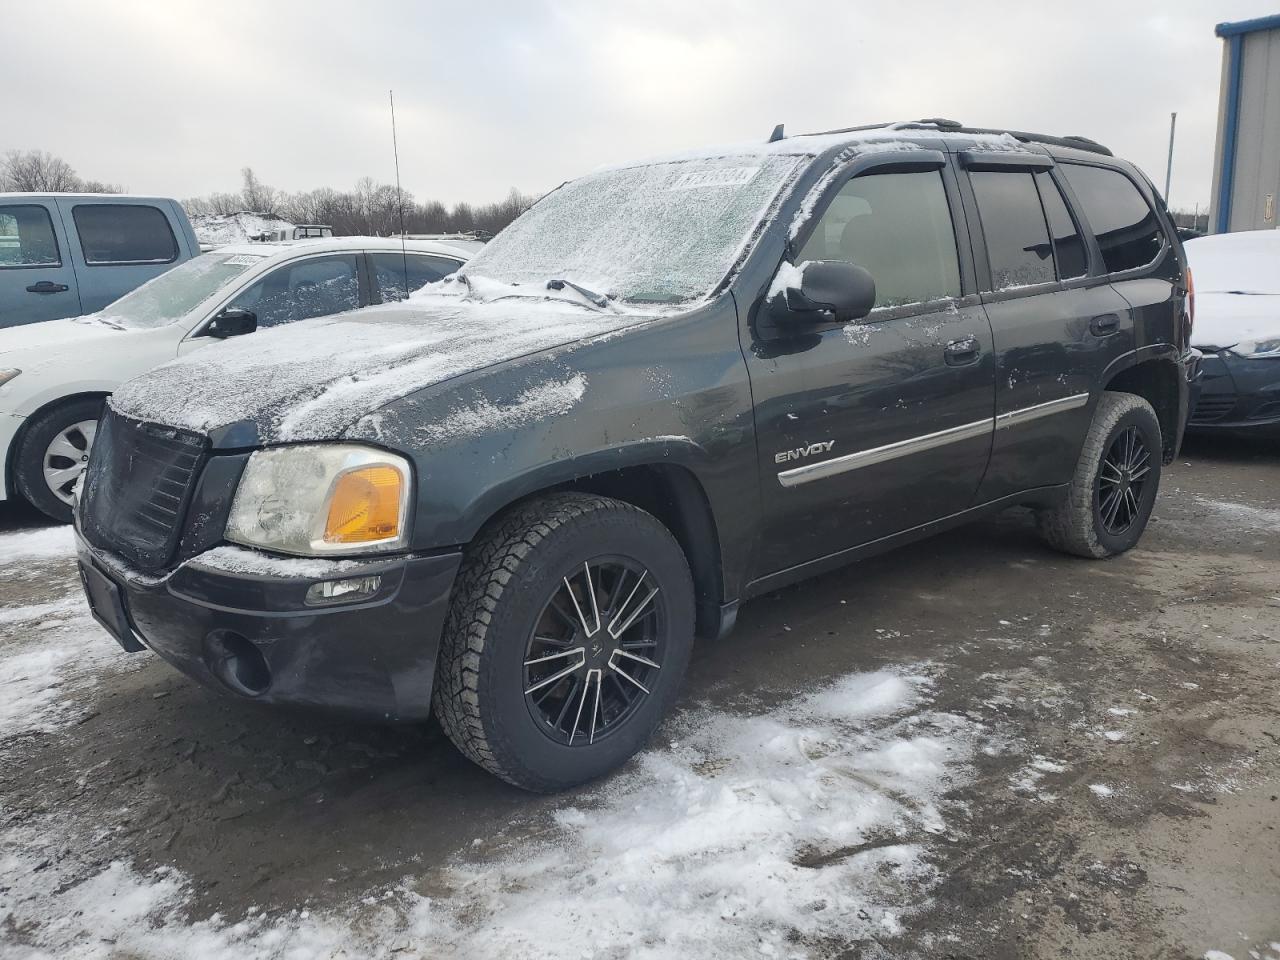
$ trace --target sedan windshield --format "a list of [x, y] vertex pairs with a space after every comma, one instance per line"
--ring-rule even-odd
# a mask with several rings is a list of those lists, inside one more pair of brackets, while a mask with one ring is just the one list
[[102, 319], [126, 328], [157, 328], [176, 321], [202, 302], [212, 296], [249, 268], [262, 260], [265, 255], [233, 254], [215, 251], [201, 255], [164, 273], [104, 308], [98, 315]]
[[736, 267], [758, 234], [761, 223], [801, 165], [800, 157], [781, 155], [742, 155], [659, 163], [598, 172], [568, 183], [546, 196], [494, 239], [462, 270], [465, 275], [529, 286], [541, 295], [551, 280], [599, 293], [611, 299], [643, 303], [681, 303], [707, 297]]

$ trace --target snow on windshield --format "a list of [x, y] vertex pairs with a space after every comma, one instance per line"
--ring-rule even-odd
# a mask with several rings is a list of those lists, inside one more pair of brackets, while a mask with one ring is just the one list
[[237, 254], [217, 251], [201, 255], [164, 273], [104, 308], [99, 315], [123, 326], [133, 328], [153, 328], [166, 325], [178, 319], [263, 258], [259, 255]]
[[500, 234], [463, 269], [466, 275], [542, 289], [552, 279], [568, 280], [605, 295], [640, 303], [678, 303], [704, 298], [733, 270], [779, 195], [795, 176], [803, 160], [796, 156], [753, 155], [709, 157], [606, 170], [584, 176], [551, 193]]

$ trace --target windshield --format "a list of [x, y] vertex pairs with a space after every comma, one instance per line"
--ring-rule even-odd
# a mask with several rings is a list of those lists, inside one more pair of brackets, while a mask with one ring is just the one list
[[224, 287], [232, 280], [263, 259], [261, 255], [219, 253], [215, 251], [195, 258], [168, 271], [107, 306], [97, 315], [101, 318], [128, 328], [156, 328], [173, 322]]
[[1190, 240], [1184, 245], [1192, 272], [1196, 291], [1200, 293], [1231, 292], [1262, 294], [1280, 294], [1280, 231], [1267, 230], [1223, 234]]
[[707, 297], [742, 259], [773, 203], [798, 170], [802, 159], [795, 156], [758, 156], [744, 155], [660, 163], [598, 172], [569, 183], [545, 197], [489, 243], [463, 270], [465, 275], [530, 286], [542, 294], [549, 280], [567, 281], [617, 300], [645, 303], [677, 303]]

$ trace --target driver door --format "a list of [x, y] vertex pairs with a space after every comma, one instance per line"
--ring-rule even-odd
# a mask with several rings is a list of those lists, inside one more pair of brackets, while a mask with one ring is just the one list
[[794, 261], [845, 260], [867, 268], [876, 284], [876, 308], [860, 322], [791, 327], [761, 340], [759, 322], [747, 357], [754, 400], [764, 516], [755, 577], [762, 578], [863, 545], [970, 507], [989, 460], [993, 432], [995, 359], [989, 322], [972, 286], [957, 191], [940, 153], [934, 163], [917, 169], [875, 168], [848, 180], [819, 205]]

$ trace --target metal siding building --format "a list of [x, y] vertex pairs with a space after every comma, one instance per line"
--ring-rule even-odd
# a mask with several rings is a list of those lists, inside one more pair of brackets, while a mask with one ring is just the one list
[[1224, 40], [1222, 82], [1211, 200], [1211, 231], [1220, 232], [1276, 228], [1280, 195], [1280, 15], [1217, 25], [1216, 34]]

